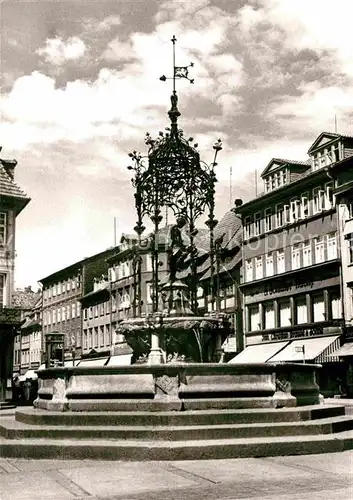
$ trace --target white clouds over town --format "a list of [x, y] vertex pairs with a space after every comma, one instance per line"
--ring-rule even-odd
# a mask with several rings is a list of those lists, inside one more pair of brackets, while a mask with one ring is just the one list
[[229, 2], [223, 0], [127, 2], [41, 2], [20, 3], [6, 1], [1, 4], [8, 43], [2, 43], [2, 73], [0, 82], [2, 95], [0, 132], [3, 157], [15, 157], [18, 161], [17, 180], [33, 199], [19, 219], [17, 275], [22, 286], [92, 253], [112, 244], [112, 219], [117, 216], [121, 230], [130, 230], [134, 223], [133, 194], [126, 169], [129, 150], [138, 149], [145, 153], [144, 136], [147, 130], [153, 135], [167, 126], [171, 82], [158, 80], [161, 75], [172, 76], [172, 35], [176, 36], [177, 65], [195, 64], [190, 70], [193, 86], [185, 80], [178, 82], [180, 126], [199, 143], [202, 157], [211, 162], [213, 142], [220, 137], [225, 145], [219, 159], [218, 215], [229, 208], [225, 193], [229, 184], [229, 166], [233, 167], [233, 196], [254, 196], [254, 169], [261, 171], [273, 156], [305, 160], [308, 147], [323, 130], [333, 131], [335, 114], [340, 132], [351, 133], [353, 95], [352, 74], [353, 41], [349, 35], [353, 6], [350, 0], [336, 0], [334, 10], [327, 0], [245, 0]]

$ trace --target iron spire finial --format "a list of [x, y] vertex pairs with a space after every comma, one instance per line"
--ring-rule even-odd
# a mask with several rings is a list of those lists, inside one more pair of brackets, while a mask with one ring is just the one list
[[171, 108], [168, 114], [170, 118], [172, 127], [172, 132], [177, 132], [177, 120], [180, 115], [177, 105], [178, 100], [176, 90], [176, 79], [186, 78], [192, 85], [194, 83], [194, 79], [189, 79], [189, 68], [195, 66], [192, 62], [187, 66], [181, 67], [175, 65], [175, 44], [177, 40], [174, 34], [171, 40], [173, 47], [173, 77], [167, 77], [163, 74], [160, 78], [160, 80], [165, 82], [168, 78], [173, 80], [173, 89], [171, 97]]
[[173, 45], [173, 75], [172, 77], [168, 77], [164, 75], [163, 74], [160, 78], [161, 81], [165, 81], [168, 79], [172, 79], [173, 81], [173, 93], [177, 92], [176, 91], [175, 83], [177, 78], [178, 79], [184, 78], [186, 79], [192, 84], [194, 83], [194, 79], [190, 79], [189, 76], [189, 68], [194, 66], [194, 63], [192, 62], [187, 66], [180, 67], [175, 65], [175, 44], [177, 40], [174, 34], [171, 40], [171, 41]]

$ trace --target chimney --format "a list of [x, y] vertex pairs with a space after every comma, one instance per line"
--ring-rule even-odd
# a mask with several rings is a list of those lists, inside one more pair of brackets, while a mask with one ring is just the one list
[[17, 164], [17, 161], [15, 160], [2, 160], [4, 159], [0, 160], [6, 172], [13, 181], [14, 179], [14, 171]]

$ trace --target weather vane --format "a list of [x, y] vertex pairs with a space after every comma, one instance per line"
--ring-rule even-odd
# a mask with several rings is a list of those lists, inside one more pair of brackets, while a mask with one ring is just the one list
[[176, 90], [175, 89], [175, 83], [176, 79], [180, 79], [183, 78], [187, 79], [192, 85], [194, 83], [194, 79], [190, 79], [189, 76], [189, 68], [194, 66], [194, 63], [191, 62], [188, 66], [180, 67], [175, 65], [175, 43], [177, 40], [175, 36], [174, 34], [171, 40], [173, 44], [173, 77], [167, 77], [164, 75], [160, 77], [160, 80], [165, 82], [168, 78], [173, 80], [173, 93], [175, 94]]

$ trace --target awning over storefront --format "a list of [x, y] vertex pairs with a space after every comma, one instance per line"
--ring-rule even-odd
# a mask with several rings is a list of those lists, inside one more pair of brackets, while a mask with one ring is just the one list
[[265, 343], [253, 345], [247, 347], [240, 353], [234, 358], [229, 361], [230, 364], [255, 363], [264, 363], [281, 350], [290, 342], [285, 341], [283, 342]]
[[109, 360], [107, 366], [119, 366], [130, 365], [131, 363], [132, 354], [125, 354], [127, 355], [122, 355], [112, 356]]
[[325, 336], [318, 338], [310, 338], [294, 340], [280, 352], [272, 357], [268, 362], [293, 362], [314, 361], [319, 363], [324, 362], [332, 362], [333, 360], [330, 355], [339, 348], [339, 336]]
[[106, 357], [104, 358], [88, 359], [82, 360], [79, 362], [77, 366], [83, 367], [100, 366], [104, 366], [108, 358]]
[[350, 343], [345, 344], [337, 350], [336, 350], [330, 355], [333, 357], [343, 357], [352, 356], [353, 358], [353, 342], [348, 342]]

